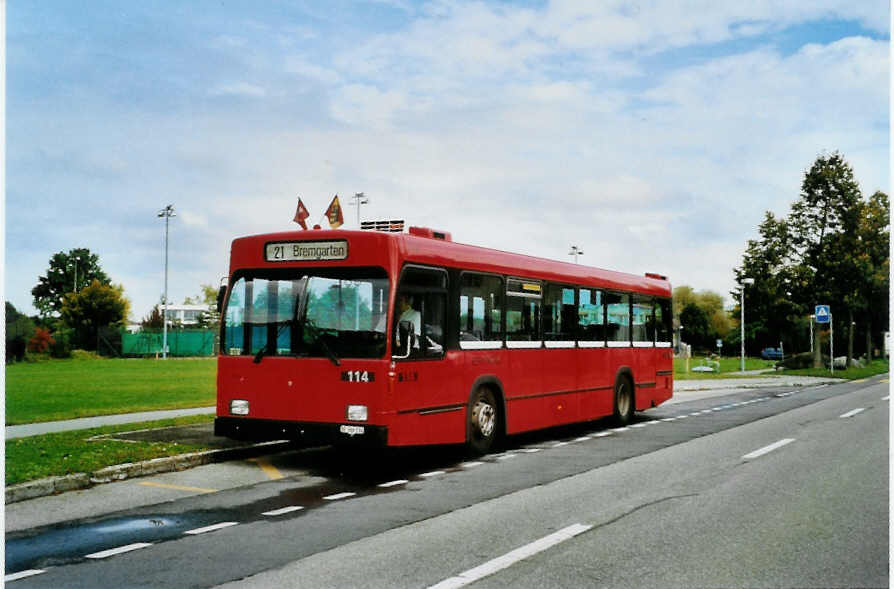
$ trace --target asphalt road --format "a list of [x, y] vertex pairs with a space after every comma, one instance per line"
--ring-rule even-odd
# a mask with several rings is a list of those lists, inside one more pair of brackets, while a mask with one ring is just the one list
[[[432, 586], [605, 587], [859, 587], [888, 585], [888, 377], [868, 381], [809, 388], [761, 389], [667, 405], [647, 412], [630, 428], [619, 432], [604, 422], [514, 438], [504, 453], [469, 462], [456, 449], [429, 449], [354, 460], [327, 449], [304, 450], [194, 473], [144, 488], [136, 481], [106, 486], [104, 506], [86, 507], [94, 490], [71, 502], [70, 516], [28, 517], [28, 506], [17, 508], [13, 530], [7, 525], [6, 583], [13, 587], [151, 586], [156, 587], [428, 587]], [[27, 571], [44, 571], [18, 580], [8, 576]]]

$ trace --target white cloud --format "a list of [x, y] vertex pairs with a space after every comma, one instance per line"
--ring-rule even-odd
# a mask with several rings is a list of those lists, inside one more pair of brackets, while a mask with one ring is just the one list
[[231, 96], [253, 98], [262, 98], [267, 94], [265, 89], [261, 86], [243, 82], [222, 84], [213, 88], [208, 92], [212, 96]]

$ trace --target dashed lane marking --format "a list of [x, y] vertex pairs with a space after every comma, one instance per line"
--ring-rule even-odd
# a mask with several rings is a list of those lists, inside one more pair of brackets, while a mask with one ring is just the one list
[[197, 535], [219, 530], [222, 529], [233, 526], [238, 525], [238, 522], [222, 522], [220, 523], [211, 525], [204, 527], [191, 530], [183, 532], [188, 535]]
[[329, 501], [335, 501], [351, 497], [356, 496], [356, 492], [341, 492], [343, 493], [331, 494], [333, 495], [324, 496], [323, 499]]
[[271, 480], [278, 480], [284, 478], [284, 476], [276, 467], [272, 465], [268, 458], [264, 457], [258, 457], [256, 458], [249, 459], [249, 462], [255, 462], [267, 476]]
[[840, 418], [847, 418], [852, 417], [866, 410], [866, 408], [858, 408], [853, 410], [852, 410], [843, 414], [838, 417]]
[[757, 458], [782, 447], [796, 440], [791, 438], [786, 438], [747, 454], [742, 457], [743, 460], [751, 460]]
[[420, 474], [419, 476], [423, 478], [428, 478], [437, 476], [445, 474], [445, 471], [439, 470], [435, 470], [437, 471], [433, 471]]
[[282, 515], [293, 512], [302, 510], [305, 508], [302, 506], [294, 505], [270, 511], [264, 512], [263, 511], [262, 515], [269, 516], [277, 516]]
[[405, 479], [398, 479], [400, 480], [395, 480], [384, 483], [377, 485], [378, 487], [383, 488], [388, 488], [401, 485], [407, 484], [409, 481]]
[[102, 559], [117, 555], [152, 546], [152, 543], [135, 543], [123, 546], [98, 552], [86, 555], [86, 558], [95, 559]]
[[882, 397], [881, 400], [886, 401], [890, 400], [890, 396], [884, 396], [886, 397]]
[[592, 528], [592, 526], [577, 523], [572, 525], [482, 564], [443, 581], [431, 587], [430, 589], [452, 589], [461, 587], [475, 582], [509, 567], [520, 561], [546, 550], [560, 543], [570, 539]]
[[46, 570], [38, 569], [29, 569], [19, 572], [5, 575], [4, 580], [6, 583], [17, 580], [26, 578], [37, 575], [42, 574], [46, 572]]
[[470, 468], [479, 466], [483, 464], [483, 462], [479, 461], [472, 461], [470, 462], [465, 462], [460, 465], [464, 468]]
[[199, 493], [214, 493], [219, 492], [215, 489], [211, 489], [176, 485], [175, 485], [150, 481], [143, 481], [138, 483], [140, 485], [181, 491]]

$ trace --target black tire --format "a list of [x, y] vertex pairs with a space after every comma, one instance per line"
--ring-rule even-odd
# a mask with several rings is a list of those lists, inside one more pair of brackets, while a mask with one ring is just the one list
[[634, 390], [632, 381], [628, 375], [622, 373], [616, 380], [614, 391], [613, 416], [616, 423], [620, 426], [625, 426], [631, 423], [634, 414], [635, 408]]
[[467, 414], [467, 425], [468, 431], [467, 446], [474, 455], [485, 455], [493, 448], [500, 431], [500, 413], [494, 393], [488, 387], [479, 387], [472, 396], [469, 403]]

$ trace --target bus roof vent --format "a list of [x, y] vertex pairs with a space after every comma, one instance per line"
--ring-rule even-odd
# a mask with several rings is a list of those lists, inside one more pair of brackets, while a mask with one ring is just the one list
[[430, 228], [418, 227], [410, 227], [409, 232], [411, 235], [446, 241], [452, 241], [452, 235], [448, 232], [436, 230]]
[[404, 220], [384, 220], [382, 221], [365, 221], [361, 222], [361, 230], [371, 230], [387, 232], [402, 232], [404, 228]]
[[651, 278], [661, 280], [667, 280], [667, 276], [656, 273], [647, 272], [645, 275], [647, 278]]

